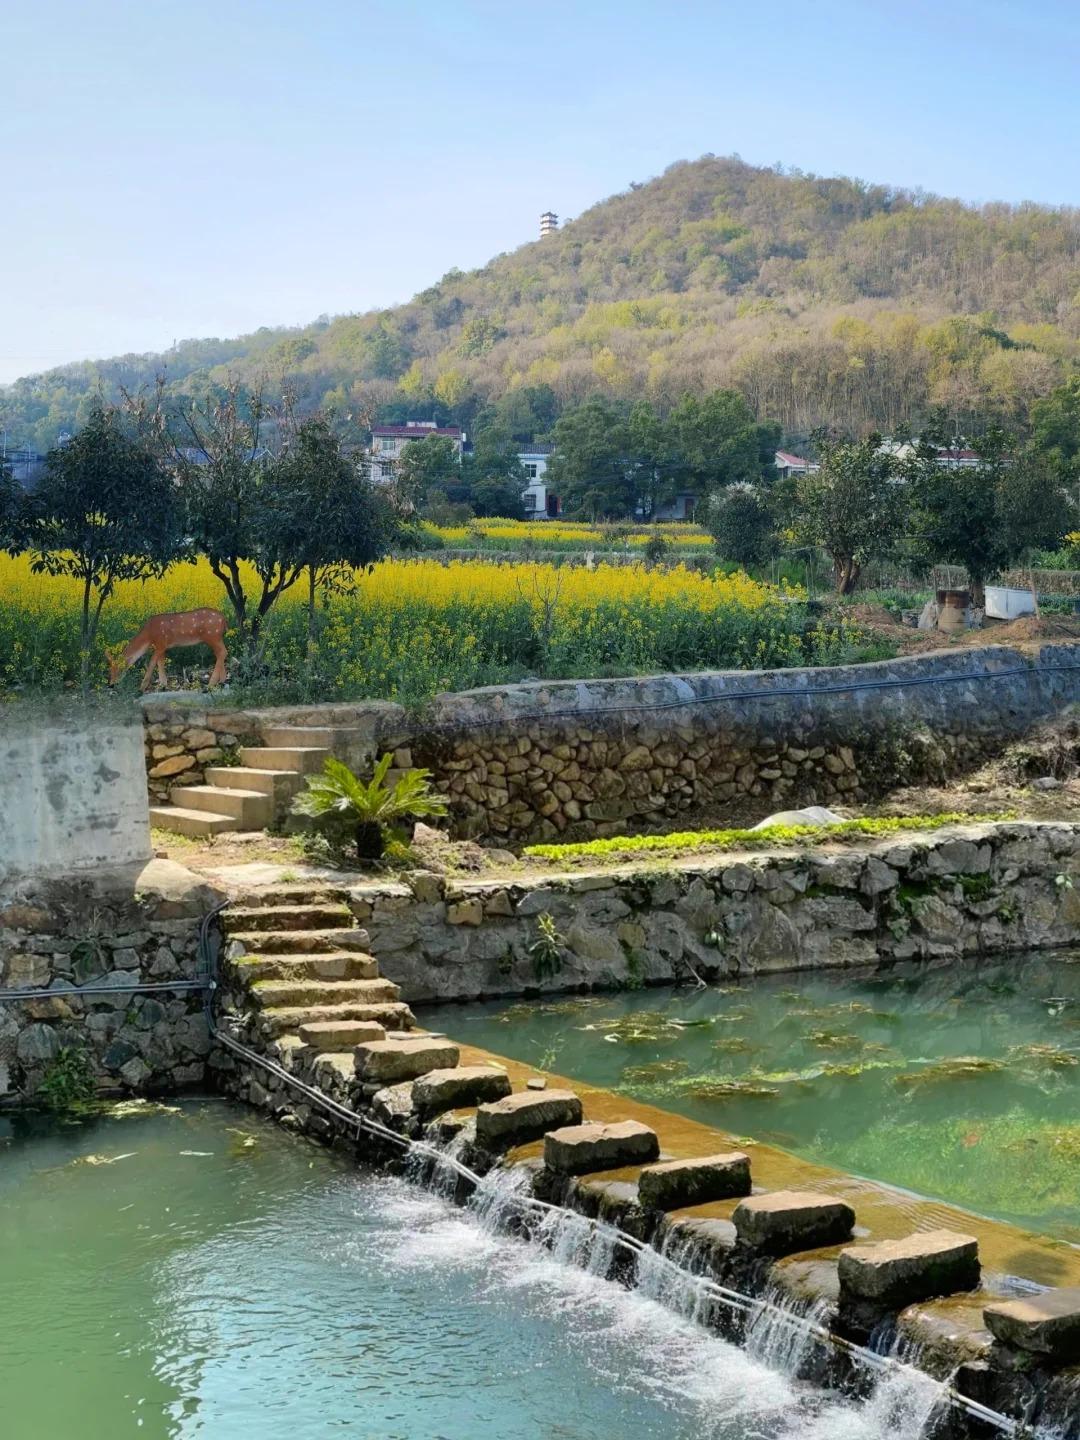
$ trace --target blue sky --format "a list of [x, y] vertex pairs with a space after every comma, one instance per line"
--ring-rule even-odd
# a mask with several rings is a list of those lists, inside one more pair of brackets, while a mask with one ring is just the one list
[[454, 266], [468, 268], [536, 236], [538, 213], [549, 206], [567, 217], [681, 159], [711, 152], [986, 200], [1080, 203], [1075, 148], [1080, 108], [1080, 8], [1066, 0], [805, 0], [750, 4], [695, 0], [181, 0], [0, 0], [0, 130], [4, 188], [0, 381], [73, 359], [166, 347], [177, 337], [237, 334], [265, 324], [291, 324], [404, 300]]

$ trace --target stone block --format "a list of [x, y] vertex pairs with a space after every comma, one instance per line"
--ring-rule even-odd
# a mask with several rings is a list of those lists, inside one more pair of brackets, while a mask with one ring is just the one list
[[889, 1240], [847, 1248], [840, 1253], [838, 1268], [842, 1300], [849, 1297], [888, 1309], [900, 1309], [910, 1304], [975, 1288], [980, 1280], [977, 1239], [969, 1235], [943, 1230], [916, 1233], [901, 1240]]
[[479, 897], [473, 896], [448, 905], [447, 912], [447, 922], [452, 925], [460, 925], [479, 926], [483, 920], [483, 904]]
[[581, 1123], [582, 1107], [580, 1099], [572, 1091], [548, 1090], [543, 1092], [521, 1092], [495, 1102], [482, 1104], [477, 1110], [477, 1143], [487, 1149], [504, 1149], [538, 1140], [550, 1130]]
[[735, 1152], [672, 1161], [649, 1166], [641, 1172], [638, 1184], [640, 1200], [643, 1207], [668, 1211], [684, 1207], [710, 1203], [722, 1199], [749, 1195], [751, 1189], [750, 1160], [744, 1152]]
[[775, 1255], [783, 1255], [840, 1243], [850, 1238], [855, 1216], [851, 1206], [831, 1196], [811, 1192], [793, 1191], [778, 1191], [746, 1198], [736, 1209], [733, 1217], [739, 1244]]
[[1080, 1287], [1050, 1289], [1040, 1294], [998, 1303], [985, 1308], [983, 1314], [986, 1327], [998, 1342], [1030, 1354], [1056, 1366], [1080, 1363]]
[[318, 1021], [299, 1025], [299, 1036], [303, 1044], [319, 1052], [345, 1051], [363, 1043], [386, 1040], [386, 1031], [382, 1025], [374, 1021], [341, 1020], [337, 1021]]
[[363, 1082], [391, 1084], [415, 1079], [431, 1070], [456, 1067], [459, 1057], [459, 1048], [450, 1041], [421, 1036], [406, 1038], [395, 1038], [364, 1043], [356, 1047], [354, 1053], [355, 1071]]
[[637, 1121], [629, 1120], [623, 1122], [582, 1124], [557, 1129], [546, 1134], [544, 1144], [545, 1166], [558, 1173], [576, 1175], [646, 1163], [656, 1159], [659, 1153], [658, 1137], [652, 1129]]
[[434, 1070], [423, 1075], [414, 1082], [412, 1098], [414, 1107], [425, 1117], [435, 1116], [451, 1109], [500, 1100], [511, 1094], [511, 1085], [508, 1074], [503, 1070], [489, 1066], [463, 1066], [455, 1068]]

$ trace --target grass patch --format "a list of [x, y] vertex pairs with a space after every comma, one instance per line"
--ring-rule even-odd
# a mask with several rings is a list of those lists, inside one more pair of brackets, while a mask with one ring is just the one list
[[824, 838], [840, 840], [884, 837], [899, 833], [933, 830], [947, 825], [981, 823], [1011, 819], [1010, 813], [969, 815], [956, 812], [946, 812], [935, 815], [906, 817], [869, 817], [842, 821], [834, 824], [775, 825], [760, 829], [723, 829], [608, 838], [565, 844], [540, 844], [526, 847], [522, 853], [527, 857], [557, 861], [598, 858], [646, 853], [707, 850], [745, 849], [752, 850], [815, 842]]

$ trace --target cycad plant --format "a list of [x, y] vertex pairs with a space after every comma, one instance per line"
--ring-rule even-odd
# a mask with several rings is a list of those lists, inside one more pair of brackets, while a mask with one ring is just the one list
[[362, 864], [378, 861], [385, 852], [388, 826], [404, 818], [424, 818], [446, 815], [447, 801], [430, 787], [431, 772], [425, 769], [409, 769], [390, 787], [385, 782], [393, 759], [388, 752], [379, 759], [370, 782], [362, 782], [346, 764], [330, 756], [325, 762], [322, 774], [308, 777], [306, 790], [297, 795], [293, 802], [293, 812], [311, 818], [321, 830], [342, 838], [351, 831], [358, 859]]

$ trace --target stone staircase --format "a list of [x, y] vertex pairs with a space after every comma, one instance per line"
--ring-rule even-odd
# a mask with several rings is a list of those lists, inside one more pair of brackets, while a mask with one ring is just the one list
[[227, 982], [233, 1009], [249, 1015], [264, 1042], [299, 1036], [307, 1029], [310, 1043], [320, 1051], [407, 1030], [415, 1024], [410, 1008], [401, 1002], [399, 986], [380, 977], [377, 961], [367, 952], [368, 934], [357, 926], [344, 892], [324, 885], [282, 886], [252, 894], [223, 913], [227, 943]]
[[334, 730], [302, 727], [279, 727], [266, 730], [262, 746], [240, 748], [240, 765], [207, 767], [204, 784], [172, 787], [169, 804], [150, 806], [151, 825], [195, 839], [226, 832], [265, 830], [283, 820], [293, 796], [303, 787], [305, 776], [320, 770], [326, 757], [332, 753]]

